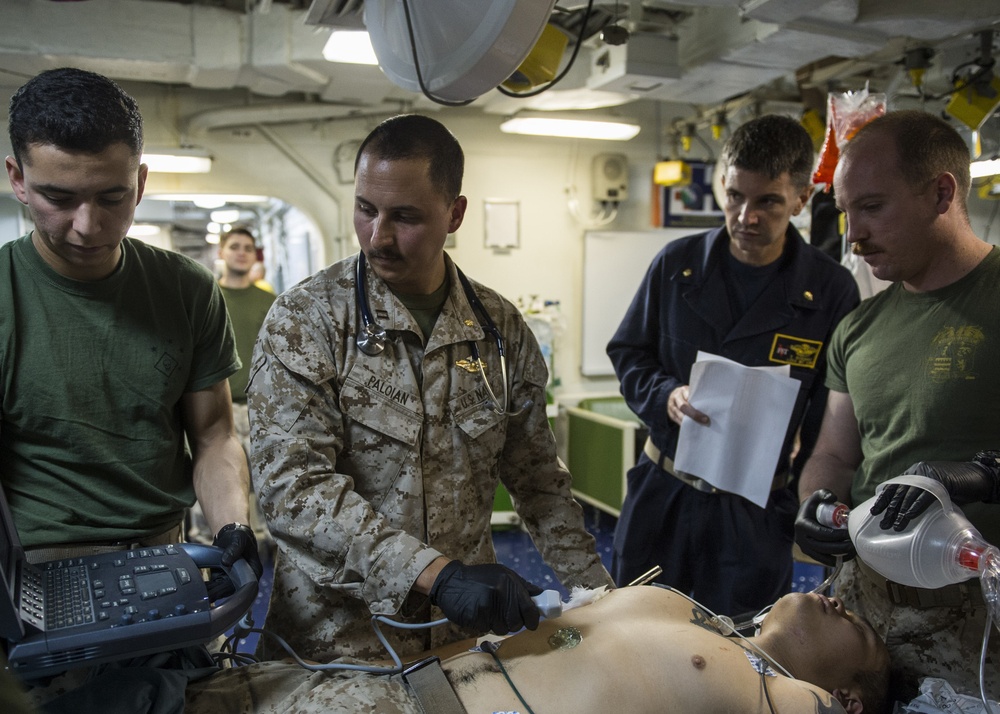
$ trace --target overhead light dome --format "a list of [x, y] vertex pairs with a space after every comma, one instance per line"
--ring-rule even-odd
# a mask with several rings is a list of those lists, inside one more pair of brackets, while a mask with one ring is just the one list
[[[495, 88], [513, 74], [528, 55], [538, 40], [550, 16], [556, 0], [436, 0], [432, 3], [420, 0], [365, 0], [364, 17], [379, 64], [386, 76], [395, 84], [411, 91], [422, 92], [420, 77], [427, 91], [434, 97], [453, 102], [470, 101]], [[414, 47], [419, 65], [420, 78], [413, 58]], [[409, 23], [405, 12], [409, 8]]]

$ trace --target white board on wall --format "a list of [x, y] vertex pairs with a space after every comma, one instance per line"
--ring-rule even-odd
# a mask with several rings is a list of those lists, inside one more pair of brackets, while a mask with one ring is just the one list
[[582, 310], [582, 357], [581, 374], [590, 377], [614, 376], [613, 367], [606, 353], [607, 344], [617, 329], [635, 293], [653, 258], [669, 241], [698, 232], [698, 229], [685, 228], [642, 231], [591, 231], [584, 234], [584, 272]]

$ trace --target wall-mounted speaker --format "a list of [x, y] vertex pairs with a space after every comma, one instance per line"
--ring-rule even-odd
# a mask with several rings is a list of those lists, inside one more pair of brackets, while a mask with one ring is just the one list
[[592, 180], [593, 198], [598, 201], [605, 202], [620, 202], [627, 199], [628, 185], [628, 169], [625, 154], [600, 154], [594, 157], [592, 168]]

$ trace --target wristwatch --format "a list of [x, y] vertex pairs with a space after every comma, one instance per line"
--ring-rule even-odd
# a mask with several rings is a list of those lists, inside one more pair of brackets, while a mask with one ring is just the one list
[[222, 534], [236, 530], [242, 530], [248, 533], [251, 537], [255, 537], [253, 530], [251, 527], [245, 524], [237, 522], [235, 522], [223, 525], [213, 539], [214, 544]]

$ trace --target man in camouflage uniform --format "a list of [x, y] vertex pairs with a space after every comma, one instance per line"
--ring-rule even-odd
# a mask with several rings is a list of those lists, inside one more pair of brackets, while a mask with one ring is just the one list
[[[895, 284], [864, 302], [838, 325], [829, 348], [827, 382], [830, 392], [817, 445], [802, 474], [799, 493], [802, 504], [796, 524], [796, 540], [807, 554], [823, 559], [836, 555], [854, 556], [848, 533], [819, 526], [815, 510], [819, 502], [840, 500], [855, 507], [871, 498], [879, 484], [902, 473], [924, 473], [945, 482], [955, 497], [955, 478], [941, 475], [940, 466], [915, 463], [926, 459], [964, 461], [995, 440], [1000, 411], [1000, 331], [996, 328], [1000, 306], [1000, 250], [975, 236], [965, 206], [970, 188], [969, 152], [961, 136], [943, 120], [920, 111], [897, 111], [864, 126], [843, 150], [834, 181], [837, 203], [848, 218], [847, 240], [872, 268], [874, 276]], [[857, 559], [846, 563], [834, 587], [848, 606], [865, 616], [885, 639], [903, 683], [915, 688], [919, 676], [943, 677], [964, 694], [979, 695], [978, 664], [987, 611], [976, 580], [935, 589], [914, 588], [888, 581]], [[989, 542], [1000, 543], [1000, 522], [997, 495], [984, 485], [975, 497], [963, 499], [965, 514]], [[1000, 692], [995, 658], [987, 664], [986, 691], [994, 700]], [[893, 516], [883, 519], [883, 528], [907, 525]], [[993, 637], [993, 658], [1000, 652]]]
[[[484, 310], [473, 309], [457, 268], [444, 251], [445, 238], [461, 225], [468, 199], [460, 195], [464, 158], [458, 142], [441, 124], [424, 116], [408, 115], [386, 120], [362, 143], [356, 162], [355, 227], [363, 254], [340, 261], [281, 295], [273, 306], [256, 347], [248, 390], [254, 484], [279, 552], [267, 627], [284, 637], [301, 656], [321, 661], [339, 656], [384, 657], [369, 620], [374, 613], [418, 623], [446, 616], [454, 624], [427, 630], [392, 630], [385, 634], [403, 656], [468, 635], [537, 627], [538, 611], [529, 597], [541, 591], [495, 561], [489, 523], [496, 486], [502, 481], [542, 555], [566, 587], [611, 585], [570, 491], [571, 476], [558, 459], [545, 408], [546, 368], [539, 347], [517, 309], [493, 290], [469, 281]], [[364, 322], [384, 324], [388, 337], [376, 355], [361, 351], [357, 338]], [[503, 336], [508, 364], [504, 373], [495, 339], [481, 327], [486, 312]], [[475, 343], [497, 402], [493, 402], [471, 346]], [[284, 656], [264, 638], [261, 653], [270, 658]]]

